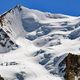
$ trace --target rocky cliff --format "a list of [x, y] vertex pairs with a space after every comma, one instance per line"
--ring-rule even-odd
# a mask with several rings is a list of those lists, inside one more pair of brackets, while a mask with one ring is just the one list
[[80, 80], [80, 55], [76, 55], [69, 53], [67, 57], [66, 58], [66, 62], [65, 60], [66, 64], [66, 70], [65, 79], [68, 80]]

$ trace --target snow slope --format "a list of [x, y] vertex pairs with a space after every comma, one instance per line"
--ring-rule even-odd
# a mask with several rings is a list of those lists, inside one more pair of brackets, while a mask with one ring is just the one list
[[43, 12], [37, 10], [29, 9], [19, 5], [16, 6], [16, 7], [1, 15], [0, 20], [0, 26], [3, 31], [10, 37], [10, 41], [11, 40], [18, 45], [18, 48], [14, 50], [10, 50], [8, 53], [4, 48], [5, 52], [6, 53], [3, 53], [1, 52], [2, 48], [0, 48], [0, 73], [2, 77], [4, 77], [5, 80], [64, 80], [63, 76], [65, 75], [65, 68], [66, 68], [65, 64], [62, 64], [62, 62], [69, 52], [75, 54], [80, 54], [80, 18], [78, 17], [69, 16], [61, 14], [54, 14], [46, 12], [47, 13]]
[[[59, 79], [62, 80], [59, 78], [55, 78], [55, 76], [50, 75], [46, 70], [47, 69], [43, 69], [45, 68], [43, 67], [36, 62], [33, 56], [31, 56], [31, 52], [32, 53], [37, 50], [40, 49], [31, 44], [31, 42], [23, 38], [18, 38], [16, 41], [17, 44], [20, 45], [20, 48], [14, 51], [12, 51], [8, 53], [6, 54], [8, 55], [2, 54], [0, 56], [1, 59], [0, 64], [1, 62], [0, 70], [1, 74], [5, 79], [6, 80], [6, 79], [11, 80], [17, 80], [15, 79], [20, 80], [25, 80], [23, 79], [27, 80], [33, 80], [31, 79], [36, 80], [45, 80], [43, 79], [48, 80], [53, 80], [54, 78], [56, 79], [55, 80]], [[15, 64], [11, 64], [12, 62], [17, 63]], [[20, 78], [23, 78], [21, 79], [18, 79], [20, 75]]]

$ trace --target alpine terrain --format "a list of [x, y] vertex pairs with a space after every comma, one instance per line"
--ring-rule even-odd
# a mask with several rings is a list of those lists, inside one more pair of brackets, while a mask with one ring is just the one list
[[54, 14], [47, 12], [43, 12], [36, 10], [30, 9], [23, 6], [17, 5], [17, 6], [4, 13], [1, 15], [0, 16], [0, 74], [3, 79], [0, 79], [1, 80], [80, 80], [80, 17], [76, 17], [60, 14]]

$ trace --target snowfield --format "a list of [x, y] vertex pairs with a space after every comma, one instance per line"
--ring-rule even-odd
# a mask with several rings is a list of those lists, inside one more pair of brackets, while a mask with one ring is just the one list
[[[47, 13], [43, 12], [37, 10], [29, 9], [19, 5], [5, 13], [1, 16], [0, 25], [1, 29], [5, 32], [2, 33], [0, 32], [0, 54], [0, 74], [4, 79], [5, 80], [65, 80], [64, 78], [66, 65], [62, 64], [63, 59], [69, 54], [67, 53], [71, 53], [80, 55], [80, 18], [78, 17], [69, 16], [61, 14], [54, 14], [46, 12]], [[7, 41], [7, 38], [2, 36], [4, 36], [4, 33], [8, 35], [9, 37], [8, 41], [4, 47], [2, 46], [1, 45], [3, 42]], [[17, 48], [11, 44], [9, 44], [10, 39], [12, 41], [13, 41]], [[7, 47], [11, 46], [10, 47], [10, 48]], [[8, 50], [5, 50], [6, 49]]]
[[[33, 80], [31, 79], [36, 80], [45, 80], [43, 79], [48, 80], [53, 80], [55, 77], [55, 80], [61, 80], [61, 78], [57, 77], [57, 78], [54, 76], [48, 73], [48, 72], [44, 67], [37, 63], [35, 59], [31, 54], [32, 53], [40, 49], [31, 44], [31, 42], [23, 38], [18, 38], [16, 41], [17, 44], [20, 45], [19, 49], [18, 49], [14, 51], [12, 51], [8, 53], [7, 52], [5, 56], [5, 54], [1, 54], [0, 57], [1, 58], [0, 63], [2, 63], [4, 64], [1, 64], [0, 69], [1, 74], [5, 79], [5, 80], [9, 79], [7, 80], [25, 80], [23, 79], [28, 80]], [[11, 61], [12, 62], [18, 63], [16, 64], [14, 64], [10, 65]], [[22, 79], [19, 79], [20, 78]]]

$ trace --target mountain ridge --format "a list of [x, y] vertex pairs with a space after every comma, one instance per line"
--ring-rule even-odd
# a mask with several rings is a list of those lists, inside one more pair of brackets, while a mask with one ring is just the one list
[[[1, 16], [5, 15], [6, 14], [12, 10], [16, 8], [24, 7], [26, 6], [20, 5], [22, 4], [19, 4], [15, 5], [15, 7], [13, 7], [7, 11], [6, 11], [0, 15]], [[41, 11], [36, 9], [32, 9], [30, 10], [34, 10], [42, 12], [44, 11]], [[47, 13], [54, 14], [54, 13], [49, 12], [45, 12], [43, 13]], [[68, 16], [70, 15], [61, 14], [61, 15]], [[55, 14], [59, 14], [60, 13], [55, 13]], [[29, 9], [30, 8], [26, 7], [27, 8]], [[79, 16], [78, 15], [78, 17], [79, 17]]]
[[[12, 40], [17, 47], [18, 48], [14, 48], [14, 50], [9, 50], [7, 53], [5, 50], [4, 54], [0, 53], [0, 59], [1, 57], [0, 66], [0, 73], [5, 79], [12, 80], [17, 80], [15, 79], [22, 80], [54, 80], [52, 79], [59, 80], [64, 80], [65, 71], [66, 65], [65, 67], [64, 61], [65, 57], [70, 53], [79, 55], [80, 51], [80, 29], [80, 21], [79, 17], [67, 16], [68, 15], [58, 14], [45, 13], [37, 10], [29, 9], [25, 7], [19, 5], [15, 7], [2, 15], [0, 19], [0, 28], [1, 28], [3, 33], [0, 32], [0, 37], [1, 39], [2, 37], [3, 41], [0, 41], [0, 43], [4, 44], [4, 43], [7, 38], [3, 38], [4, 34], [8, 35], [9, 39], [9, 41]], [[11, 47], [9, 48], [12, 48], [12, 44]]]

